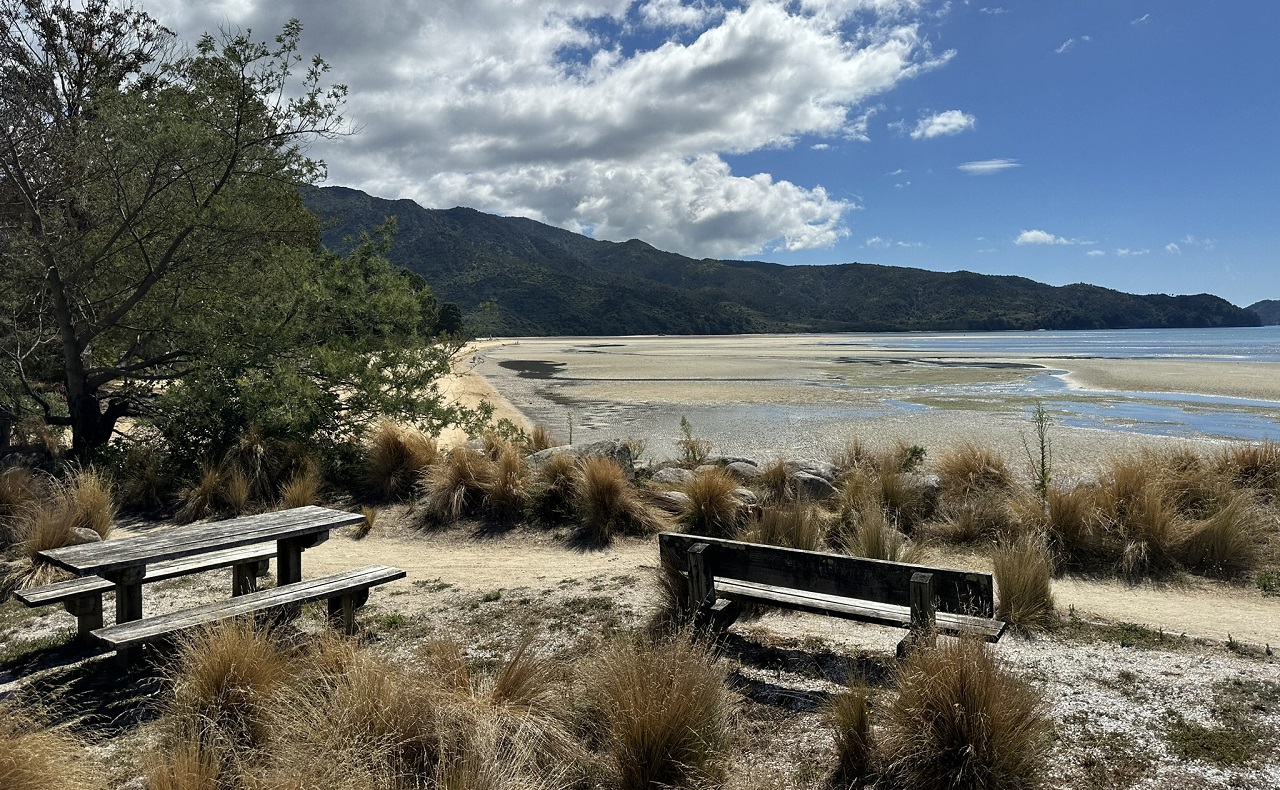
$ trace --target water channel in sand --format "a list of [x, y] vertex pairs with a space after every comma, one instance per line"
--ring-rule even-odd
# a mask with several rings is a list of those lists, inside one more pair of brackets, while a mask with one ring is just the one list
[[473, 368], [532, 422], [543, 424], [566, 440], [571, 428], [574, 440], [644, 437], [649, 455], [659, 458], [675, 455], [681, 416], [688, 418], [697, 436], [711, 440], [718, 452], [753, 457], [825, 457], [854, 435], [872, 444], [901, 440], [934, 450], [960, 440], [980, 440], [1018, 456], [1030, 428], [1028, 414], [1038, 400], [1052, 413], [1059, 457], [1068, 465], [1088, 463], [1102, 454], [1169, 439], [1206, 443], [1227, 439], [1280, 439], [1280, 328], [1249, 329], [953, 334], [869, 334], [555, 338], [502, 339], [477, 351]]

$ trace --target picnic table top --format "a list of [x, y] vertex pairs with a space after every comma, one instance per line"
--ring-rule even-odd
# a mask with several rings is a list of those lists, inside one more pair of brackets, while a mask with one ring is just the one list
[[304, 507], [236, 518], [218, 522], [192, 524], [148, 534], [42, 551], [37, 554], [54, 565], [81, 575], [109, 573], [142, 567], [148, 564], [256, 543], [303, 537], [362, 522], [364, 515], [315, 506]]

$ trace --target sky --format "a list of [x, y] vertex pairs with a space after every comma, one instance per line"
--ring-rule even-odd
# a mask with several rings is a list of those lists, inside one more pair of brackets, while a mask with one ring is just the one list
[[738, 258], [798, 264], [858, 262], [1023, 276], [1054, 284], [1085, 282], [1137, 293], [1214, 293], [1240, 305], [1280, 297], [1280, 51], [1280, 1], [1258, 0], [573, 0], [140, 0], [142, 7], [188, 41], [206, 31], [247, 29], [268, 39], [292, 16], [303, 23], [302, 50], [322, 56], [350, 91], [344, 113], [357, 133], [317, 143], [311, 152], [328, 163], [330, 183], [436, 208], [462, 206], [534, 219], [615, 242], [634, 238], [692, 257]]

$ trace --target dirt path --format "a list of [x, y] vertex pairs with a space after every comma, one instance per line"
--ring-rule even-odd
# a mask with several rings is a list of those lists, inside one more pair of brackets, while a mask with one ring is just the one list
[[[364, 564], [388, 564], [408, 570], [408, 579], [395, 583], [399, 589], [412, 589], [412, 582], [441, 582], [463, 590], [482, 593], [511, 588], [552, 589], [561, 584], [599, 577], [631, 576], [640, 580], [632, 592], [640, 602], [648, 592], [648, 572], [656, 565], [657, 551], [654, 541], [626, 540], [600, 551], [578, 551], [544, 535], [519, 531], [496, 537], [472, 537], [457, 531], [426, 535], [398, 530], [390, 534], [374, 534], [359, 542], [340, 534], [305, 554], [304, 565], [307, 575], [320, 575]], [[1127, 585], [1121, 582], [1065, 579], [1054, 581], [1054, 594], [1059, 611], [1073, 610], [1082, 618], [1139, 624], [1170, 633], [1221, 641], [1231, 638], [1251, 644], [1280, 646], [1280, 598], [1262, 597], [1258, 591], [1196, 579], [1174, 585]], [[929, 563], [989, 571], [989, 563], [975, 556], [930, 556]]]

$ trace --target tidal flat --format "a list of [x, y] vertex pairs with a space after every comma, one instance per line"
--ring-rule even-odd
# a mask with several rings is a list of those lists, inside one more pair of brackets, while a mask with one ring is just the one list
[[[855, 437], [872, 446], [902, 441], [936, 451], [967, 440], [987, 444], [1017, 460], [1032, 432], [1031, 412], [1039, 402], [1049, 411], [1057, 457], [1068, 467], [1084, 468], [1101, 457], [1170, 441], [1207, 444], [1236, 439], [1280, 439], [1280, 363], [1268, 357], [1237, 352], [1240, 340], [1225, 333], [1200, 352], [1138, 355], [1124, 343], [1132, 334], [1056, 332], [1053, 345], [1028, 343], [1037, 333], [994, 333], [967, 344], [954, 335], [807, 335], [679, 336], [499, 339], [479, 345], [472, 368], [531, 422], [544, 425], [563, 439], [642, 438], [652, 458], [675, 456], [682, 417], [720, 453], [753, 457], [824, 457]], [[1178, 329], [1157, 337], [1177, 339]]]

